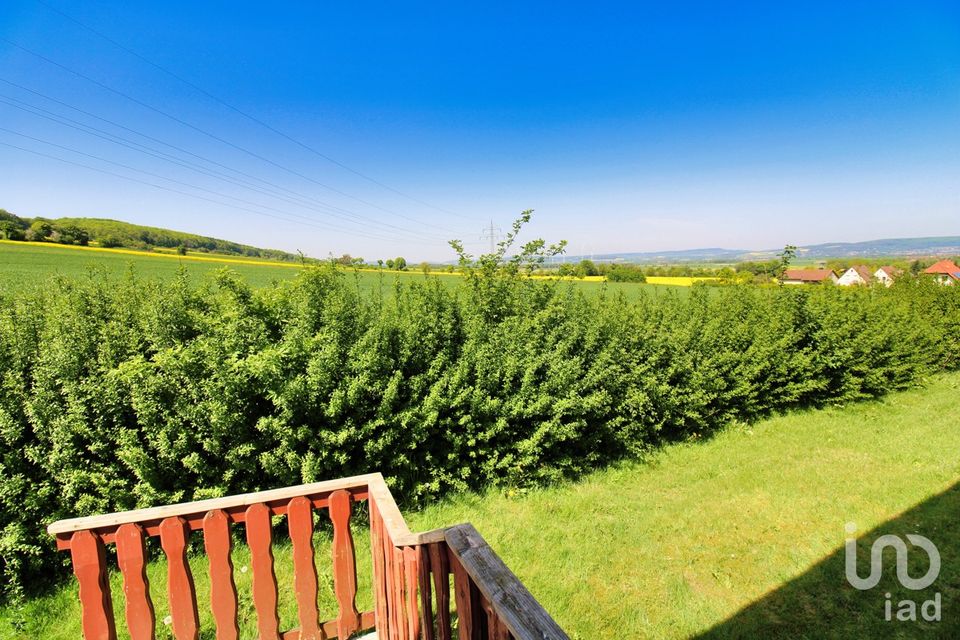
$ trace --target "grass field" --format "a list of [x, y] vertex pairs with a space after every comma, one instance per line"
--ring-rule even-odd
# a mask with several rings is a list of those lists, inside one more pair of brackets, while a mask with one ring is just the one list
[[[793, 414], [729, 428], [711, 440], [668, 446], [643, 461], [589, 475], [580, 482], [534, 491], [497, 490], [484, 495], [463, 495], [407, 516], [414, 531], [470, 520], [573, 638], [863, 638], [958, 637], [960, 633], [960, 527], [956, 515], [960, 507], [960, 373], [933, 377], [925, 388], [892, 395], [881, 401]], [[861, 575], [866, 573], [868, 545], [881, 534], [920, 533], [937, 544], [943, 561], [939, 579], [925, 591], [909, 592], [898, 585], [889, 556], [880, 585], [866, 592], [853, 589], [844, 578], [844, 526], [855, 521], [861, 536]], [[0, 638], [76, 639], [80, 636], [75, 587], [70, 583], [51, 595], [0, 610]], [[936, 624], [884, 621], [884, 595], [892, 592], [894, 604], [907, 597], [920, 602], [942, 594], [942, 620]], [[366, 535], [357, 535], [364, 608], [370, 605]], [[246, 553], [239, 549], [235, 561], [242, 600], [249, 611], [249, 576]], [[282, 621], [292, 627], [295, 617], [289, 589], [281, 593]], [[279, 581], [289, 581], [289, 546], [277, 550]], [[155, 593], [164, 593], [164, 566], [155, 562], [149, 573]], [[334, 611], [329, 572], [321, 581], [323, 612]], [[202, 558], [194, 561], [200, 600], [208, 594]], [[923, 553], [912, 553], [910, 574], [918, 577], [927, 569]], [[317, 567], [329, 571], [328, 541], [320, 539]], [[114, 607], [123, 610], [118, 579], [113, 577]], [[244, 620], [247, 637], [254, 637], [250, 617]], [[161, 639], [169, 637], [169, 627], [162, 627]], [[160, 605], [158, 620], [167, 615]]]
[[[82, 276], [92, 268], [102, 268], [113, 274], [120, 274], [131, 268], [141, 276], [151, 278], [171, 278], [184, 268], [197, 282], [224, 266], [234, 270], [253, 286], [262, 287], [276, 281], [294, 278], [301, 268], [298, 264], [245, 259], [205, 254], [191, 254], [180, 256], [170, 252], [147, 252], [123, 249], [106, 249], [38, 243], [16, 242], [0, 240], [0, 294], [41, 286], [55, 275]], [[604, 283], [600, 277], [571, 281], [591, 293], [598, 293], [602, 290], [624, 293], [630, 299], [643, 293], [656, 294], [688, 295], [692, 278], [658, 278], [658, 282], [645, 285], [630, 283]], [[381, 274], [387, 283], [421, 280], [426, 276], [418, 270], [414, 269], [405, 272], [365, 270], [357, 272], [360, 287], [371, 288], [380, 284]], [[438, 277], [447, 283], [454, 284], [460, 280], [457, 274], [435, 272], [429, 277]]]
[[720, 278], [708, 277], [681, 277], [659, 276], [647, 276], [647, 283], [654, 285], [665, 285], [687, 287], [691, 287], [697, 282], [709, 282], [718, 281]]

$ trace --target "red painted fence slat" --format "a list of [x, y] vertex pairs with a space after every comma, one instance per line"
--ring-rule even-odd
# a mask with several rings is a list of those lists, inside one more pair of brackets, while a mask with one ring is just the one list
[[394, 568], [392, 585], [394, 602], [396, 603], [396, 614], [395, 618], [396, 632], [398, 640], [413, 640], [408, 637], [405, 615], [404, 600], [404, 571], [403, 554], [402, 549], [391, 546], [392, 563]]
[[279, 640], [279, 622], [277, 610], [278, 599], [277, 584], [273, 567], [271, 514], [269, 507], [262, 503], [252, 505], [246, 509], [246, 536], [251, 558], [253, 600], [257, 616], [260, 640]]
[[229, 516], [222, 510], [207, 512], [203, 520], [203, 531], [205, 550], [208, 557], [210, 578], [210, 603], [216, 627], [217, 640], [235, 640], [239, 637], [237, 592], [233, 575], [233, 566], [231, 556], [232, 543], [230, 531]]
[[403, 552], [406, 582], [405, 586], [406, 596], [408, 637], [412, 640], [419, 638], [420, 632], [420, 619], [418, 603], [418, 587], [419, 555], [414, 547], [404, 547]]
[[382, 521], [374, 500], [369, 500], [371, 540], [371, 547], [374, 582], [375, 625], [378, 630], [386, 629], [388, 622], [385, 582], [385, 560], [382, 539]]
[[437, 616], [438, 636], [439, 640], [451, 640], [451, 630], [449, 584], [449, 564], [446, 546], [439, 543], [429, 544], [429, 552], [431, 560], [431, 566], [433, 574], [437, 605]]
[[140, 525], [129, 523], [119, 527], [115, 536], [118, 565], [122, 573], [127, 627], [132, 640], [155, 640], [155, 615], [149, 591], [149, 585], [146, 573], [147, 556], [143, 532]]
[[337, 637], [347, 638], [360, 628], [360, 613], [357, 609], [357, 562], [353, 544], [353, 536], [350, 532], [350, 491], [334, 491], [330, 496], [330, 518], [333, 522], [333, 588], [339, 608], [337, 616]]
[[452, 553], [448, 555], [454, 578], [454, 589], [458, 622], [459, 640], [474, 640], [474, 615], [470, 579], [468, 575], [457, 558]]
[[385, 598], [387, 605], [387, 640], [398, 640], [398, 605], [395, 599], [395, 573], [397, 569], [395, 565], [394, 548], [385, 524], [381, 518], [380, 526], [385, 568], [384, 579]]
[[420, 545], [417, 550], [419, 557], [419, 570], [418, 575], [419, 581], [421, 616], [421, 624], [423, 631], [424, 640], [434, 640], [434, 628], [433, 624], [434, 618], [432, 608], [431, 585], [430, 579], [431, 561], [427, 545]]
[[348, 491], [340, 490], [332, 493], [329, 498], [329, 511], [334, 530], [332, 547], [334, 588], [339, 607], [337, 619], [338, 627], [338, 637], [344, 640], [360, 628], [360, 615], [356, 607], [357, 579], [356, 574], [355, 551], [350, 527], [351, 509], [351, 496]]
[[298, 609], [300, 640], [322, 640], [326, 637], [321, 630], [317, 603], [318, 593], [318, 583], [314, 558], [313, 535], [314, 531], [312, 503], [307, 497], [295, 497], [288, 503], [288, 527], [293, 549], [294, 577], [294, 588]]
[[105, 552], [102, 540], [98, 535], [90, 531], [78, 531], [72, 535], [70, 548], [73, 568], [79, 584], [79, 597], [82, 608], [82, 627], [85, 640], [116, 640], [116, 632], [109, 585], [107, 576]]
[[179, 640], [197, 640], [199, 632], [199, 624], [194, 584], [187, 558], [187, 538], [189, 530], [186, 521], [179, 517], [171, 517], [163, 520], [159, 526], [162, 548], [167, 558], [168, 568], [168, 598], [174, 636]]

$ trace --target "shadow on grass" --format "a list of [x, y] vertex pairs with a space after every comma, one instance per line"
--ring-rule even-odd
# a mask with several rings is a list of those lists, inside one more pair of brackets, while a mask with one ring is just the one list
[[[886, 534], [898, 535], [906, 541], [905, 534], [917, 534], [927, 537], [937, 546], [941, 557], [941, 568], [938, 578], [926, 589], [914, 591], [902, 587], [897, 579], [894, 550], [888, 547], [883, 554], [883, 570], [879, 585], [863, 592], [850, 585], [845, 576], [845, 552], [842, 547], [803, 574], [741, 610], [728, 619], [696, 638], [704, 640], [739, 638], [960, 638], [960, 499], [960, 482], [868, 532], [858, 532], [858, 575], [866, 578], [870, 568], [870, 549], [875, 539]], [[924, 550], [907, 543], [909, 554], [909, 575], [917, 579], [927, 573], [930, 563]], [[940, 622], [923, 621], [921, 604], [934, 598], [939, 592], [941, 601]], [[914, 600], [917, 608], [917, 621], [897, 621], [897, 612], [902, 600]], [[886, 594], [890, 594], [892, 620], [886, 620]]]

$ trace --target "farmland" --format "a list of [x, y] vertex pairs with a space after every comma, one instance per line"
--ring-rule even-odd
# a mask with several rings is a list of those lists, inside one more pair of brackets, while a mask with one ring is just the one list
[[[640, 460], [597, 472], [578, 481], [540, 489], [496, 489], [483, 493], [465, 493], [406, 515], [415, 531], [471, 520], [573, 638], [800, 637], [812, 638], [913, 637], [922, 631], [951, 638], [958, 634], [957, 600], [960, 590], [957, 553], [960, 535], [955, 515], [960, 506], [960, 431], [950, 427], [960, 424], [960, 373], [931, 377], [922, 388], [891, 395], [881, 401], [795, 412], [749, 424], [732, 425], [712, 438], [671, 445]], [[842, 548], [845, 522], [858, 524], [862, 555], [880, 534], [922, 533], [939, 545], [944, 567], [935, 585], [922, 592], [907, 592], [897, 583], [891, 566], [876, 589], [858, 592], [844, 581]], [[19, 607], [0, 608], [0, 638], [35, 637], [62, 640], [79, 638], [79, 608], [73, 582]], [[889, 591], [897, 598], [929, 599], [936, 590], [943, 595], [943, 621], [935, 625], [883, 621], [883, 593]], [[357, 534], [361, 605], [370, 606], [368, 537]], [[233, 554], [242, 603], [250, 600], [249, 556], [242, 547]], [[200, 602], [207, 602], [209, 588], [204, 557], [192, 559]], [[279, 583], [290, 583], [289, 545], [276, 550]], [[335, 607], [328, 573], [321, 573], [321, 610], [329, 614]], [[281, 589], [281, 620], [295, 626], [295, 609], [289, 589]], [[153, 591], [165, 590], [165, 566], [159, 561], [148, 568]], [[317, 568], [329, 572], [329, 538], [318, 537]], [[119, 575], [113, 574], [114, 608], [123, 609]], [[254, 637], [250, 615], [240, 621], [247, 637]], [[212, 624], [206, 606], [200, 618], [207, 630]]]
[[80, 276], [97, 267], [118, 276], [132, 266], [140, 274], [148, 277], [171, 278], [183, 267], [192, 275], [201, 276], [225, 266], [232, 268], [254, 286], [262, 286], [278, 280], [292, 278], [299, 270], [297, 265], [286, 263], [271, 263], [263, 261], [233, 259], [228, 257], [194, 256], [181, 257], [174, 254], [150, 253], [132, 250], [58, 246], [53, 244], [0, 241], [0, 292], [9, 292], [42, 284], [55, 275]]
[[[225, 267], [234, 271], [253, 287], [263, 287], [279, 281], [292, 279], [302, 269], [299, 264], [192, 253], [183, 257], [171, 252], [149, 252], [134, 250], [68, 246], [45, 243], [15, 242], [0, 240], [0, 295], [41, 285], [58, 275], [72, 277], [85, 275], [92, 269], [100, 269], [110, 276], [119, 276], [131, 269], [141, 277], [170, 279], [183, 270], [196, 282], [202, 281], [216, 271]], [[694, 278], [652, 278], [651, 284], [645, 285], [630, 283], [605, 283], [599, 277], [573, 281], [587, 293], [619, 293], [634, 299], [642, 293], [657, 294], [687, 295]], [[360, 270], [355, 273], [361, 289], [369, 290], [379, 286], [383, 276], [383, 283], [422, 281], [425, 275], [418, 270], [394, 271]], [[434, 272], [430, 275], [452, 285], [459, 281], [456, 274]]]

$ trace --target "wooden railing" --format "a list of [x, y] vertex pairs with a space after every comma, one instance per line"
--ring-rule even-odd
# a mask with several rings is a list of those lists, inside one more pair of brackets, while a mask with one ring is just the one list
[[[167, 599], [173, 635], [178, 640], [199, 639], [199, 605], [187, 556], [191, 531], [201, 531], [210, 573], [210, 606], [218, 640], [239, 638], [239, 607], [231, 556], [233, 524], [243, 523], [251, 560], [253, 605], [260, 640], [344, 640], [359, 632], [375, 630], [379, 640], [451, 640], [455, 630], [459, 639], [561, 639], [567, 636], [469, 524], [415, 534], [410, 532], [380, 473], [202, 501], [60, 521], [47, 527], [61, 550], [70, 550], [82, 608], [82, 626], [85, 640], [114, 640], [117, 636], [108, 575], [106, 545], [114, 544], [124, 592], [126, 628], [132, 640], [154, 640], [157, 620], [146, 572], [146, 538], [157, 537], [167, 561]], [[281, 632], [278, 616], [278, 585], [274, 569], [272, 516], [286, 515], [293, 556], [293, 587], [300, 626]], [[357, 575], [351, 520], [353, 503], [366, 499], [369, 504], [374, 600], [374, 611], [360, 612], [356, 609]], [[315, 511], [326, 511], [333, 525], [332, 561], [337, 618], [319, 622], [318, 585], [313, 546]]]

